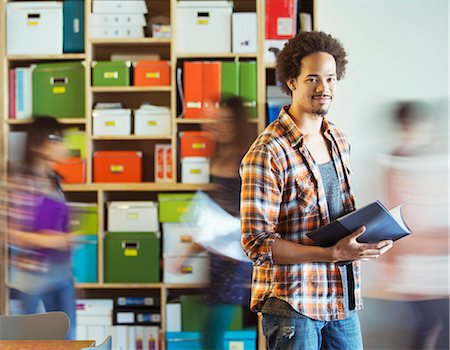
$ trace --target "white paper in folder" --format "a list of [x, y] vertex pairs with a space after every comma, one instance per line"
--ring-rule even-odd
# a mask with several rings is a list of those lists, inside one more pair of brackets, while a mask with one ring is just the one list
[[189, 213], [188, 221], [193, 221], [200, 228], [193, 236], [195, 241], [206, 249], [214, 253], [229, 257], [233, 259], [246, 262], [250, 261], [245, 254], [241, 245], [241, 234], [240, 219], [231, 215], [221, 207], [206, 194], [201, 191], [197, 191], [192, 200], [192, 204], [186, 213]]

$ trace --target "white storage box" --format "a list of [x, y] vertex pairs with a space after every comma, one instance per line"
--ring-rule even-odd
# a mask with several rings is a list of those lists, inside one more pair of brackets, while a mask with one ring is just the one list
[[134, 112], [134, 133], [137, 135], [170, 135], [170, 109], [165, 107], [153, 106], [149, 105], [145, 105], [139, 109]]
[[287, 42], [287, 40], [265, 40], [264, 49], [264, 60], [265, 64], [274, 64], [276, 61], [276, 54], [277, 52], [282, 50]]
[[199, 227], [195, 225], [187, 223], [162, 223], [163, 247], [163, 253], [169, 256], [172, 255], [185, 255], [189, 247], [194, 243], [194, 239], [199, 230]]
[[176, 48], [179, 53], [219, 53], [227, 53], [231, 52], [231, 17], [233, 5], [231, 1], [178, 1], [176, 7]]
[[108, 14], [116, 14], [114, 13], [123, 14], [146, 14], [148, 11], [147, 6], [145, 0], [129, 0], [125, 1], [103, 0], [93, 0], [93, 13]]
[[90, 34], [91, 32], [91, 38], [98, 38], [96, 39], [105, 38], [142, 38], [145, 36], [143, 27], [128, 27], [106, 26], [102, 26], [100, 27], [91, 27]]
[[257, 53], [257, 17], [256, 13], [232, 13], [232, 51], [235, 53]]
[[157, 208], [157, 203], [150, 201], [115, 201], [108, 203], [108, 232], [159, 232], [159, 226]]
[[101, 136], [102, 135], [106, 136], [111, 135], [131, 135], [131, 109], [105, 109], [103, 110], [93, 110], [93, 134]]
[[190, 183], [194, 184], [203, 183], [210, 183], [210, 159], [205, 157], [186, 157], [181, 159], [181, 165], [182, 169], [181, 180], [182, 183]]
[[92, 13], [90, 19], [90, 23], [92, 27], [111, 26], [121, 26], [119, 27], [125, 26], [138, 27], [136, 26], [144, 27], [147, 25], [145, 17], [143, 14], [100, 14]]
[[[209, 282], [209, 257], [205, 254], [194, 256], [176, 256], [164, 255], [164, 264], [163, 283], [178, 283], [201, 284], [205, 284]], [[180, 259], [184, 260], [178, 272], [175, 272], [172, 267], [177, 265]]]
[[7, 54], [10, 55], [32, 54], [36, 55], [63, 54], [63, 17], [62, 2], [37, 2], [10, 2], [6, 4], [7, 23], [6, 27], [7, 35]]

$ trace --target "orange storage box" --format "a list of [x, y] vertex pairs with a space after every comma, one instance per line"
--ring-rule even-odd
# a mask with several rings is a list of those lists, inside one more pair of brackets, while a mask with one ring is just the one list
[[54, 163], [53, 168], [61, 177], [61, 182], [67, 184], [71, 184], [86, 183], [86, 161], [79, 157], [71, 157], [66, 159], [62, 162]]
[[170, 85], [170, 65], [169, 61], [137, 61], [134, 66], [134, 86], [166, 86]]
[[206, 157], [208, 158], [214, 156], [215, 145], [210, 132], [204, 131], [185, 131], [179, 133], [180, 139], [180, 154], [181, 158], [188, 157]]
[[93, 158], [93, 182], [110, 183], [131, 183], [142, 182], [142, 152], [138, 151], [95, 151]]

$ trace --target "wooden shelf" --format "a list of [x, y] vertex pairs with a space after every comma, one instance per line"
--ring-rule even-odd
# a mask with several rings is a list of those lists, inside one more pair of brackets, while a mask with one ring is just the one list
[[[81, 124], [85, 124], [87, 119], [83, 118], [60, 118], [62, 119], [57, 119], [59, 123], [64, 124], [72, 124], [76, 125]], [[33, 121], [33, 119], [8, 119], [7, 118], [6, 123], [10, 125], [22, 125], [31, 124]]]
[[[212, 119], [202, 118], [194, 119], [196, 118], [187, 118], [189, 119], [181, 118], [177, 118], [176, 121], [177, 124], [201, 124], [216, 123], [216, 120]], [[248, 119], [248, 122], [251, 123], [258, 123], [258, 119], [254, 119], [252, 118], [253, 119]]]
[[143, 44], [150, 45], [171, 45], [171, 39], [148, 38], [109, 38], [107, 39], [89, 39], [89, 42], [93, 45], [139, 45]]
[[257, 59], [257, 54], [255, 53], [178, 53], [176, 58], [253, 58]]
[[173, 136], [169, 135], [119, 135], [103, 136], [96, 135], [92, 135], [91, 138], [93, 140], [171, 140]]
[[165, 191], [195, 191], [200, 189], [203, 190], [210, 190], [214, 188], [214, 184], [193, 184], [171, 183], [142, 182], [144, 183], [98, 183], [76, 184], [67, 184], [63, 185], [63, 190], [67, 192], [84, 192], [105, 191], [109, 191], [113, 192], [118, 191], [129, 191], [133, 192], [136, 191], [148, 191], [152, 192]]
[[81, 289], [158, 289], [162, 288], [173, 289], [196, 289], [205, 288], [208, 286], [205, 284], [177, 284], [155, 283], [76, 283], [76, 288]]
[[90, 88], [92, 92], [115, 92], [119, 93], [124, 92], [169, 92], [173, 89], [172, 88], [171, 86], [147, 86], [143, 87], [137, 86], [104, 86], [106, 87], [100, 86], [94, 86]]
[[8, 61], [27, 61], [48, 60], [84, 60], [86, 56], [83, 52], [79, 54], [68, 54], [46, 55], [9, 55], [6, 57]]

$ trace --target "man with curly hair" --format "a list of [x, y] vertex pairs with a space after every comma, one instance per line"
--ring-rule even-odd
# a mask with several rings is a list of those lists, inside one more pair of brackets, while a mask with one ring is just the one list
[[242, 188], [241, 197], [242, 242], [245, 252], [254, 262], [252, 284], [251, 309], [263, 313], [263, 329], [269, 349], [315, 349], [356, 350], [363, 349], [359, 320], [356, 311], [362, 308], [360, 285], [360, 260], [377, 258], [392, 247], [392, 240], [369, 244], [360, 243], [355, 240], [365, 231], [363, 226], [331, 247], [314, 246], [307, 233], [353, 210], [355, 205], [349, 182], [350, 175], [349, 160], [350, 147], [347, 137], [325, 118], [334, 97], [337, 83], [344, 75], [347, 61], [345, 51], [341, 43], [331, 36], [322, 32], [304, 32], [291, 39], [277, 57], [277, 77], [282, 84], [282, 90], [293, 98], [291, 104], [283, 107], [277, 119], [260, 134], [244, 158], [241, 165]]

